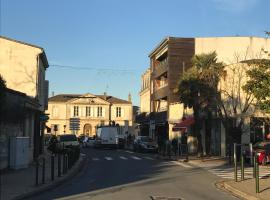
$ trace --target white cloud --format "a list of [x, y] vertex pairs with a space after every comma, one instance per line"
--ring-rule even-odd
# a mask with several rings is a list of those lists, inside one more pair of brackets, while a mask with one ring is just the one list
[[212, 0], [212, 1], [219, 10], [234, 12], [243, 12], [252, 9], [252, 8], [259, 0]]

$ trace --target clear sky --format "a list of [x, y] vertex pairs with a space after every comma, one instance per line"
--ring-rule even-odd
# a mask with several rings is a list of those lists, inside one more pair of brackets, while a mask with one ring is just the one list
[[[270, 30], [270, 0], [42, 0], [1, 0], [1, 27], [0, 34], [15, 39], [41, 46], [45, 49], [50, 66], [47, 71], [47, 78], [50, 82], [50, 95], [53, 90], [55, 94], [64, 93], [85, 93], [102, 94], [106, 90], [108, 94], [127, 99], [129, 91], [131, 92], [134, 104], [139, 106], [140, 77], [149, 65], [148, 53], [166, 36], [184, 37], [207, 36], [260, 36], [265, 37], [264, 31]], [[68, 68], [58, 67], [53, 65], [72, 66]]]

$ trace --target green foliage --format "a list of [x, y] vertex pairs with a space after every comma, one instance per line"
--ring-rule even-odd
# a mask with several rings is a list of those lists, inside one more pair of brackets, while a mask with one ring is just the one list
[[201, 109], [205, 109], [216, 101], [217, 93], [217, 86], [220, 76], [223, 72], [224, 67], [223, 63], [217, 62], [217, 58], [216, 52], [211, 52], [213, 53], [196, 55], [192, 59], [192, 67], [187, 70], [183, 75], [180, 80], [178, 91], [180, 96], [180, 102], [184, 103], [185, 106], [192, 107], [196, 107]]
[[257, 106], [263, 111], [267, 113], [270, 113], [270, 60], [266, 60], [263, 59], [259, 60], [255, 60], [248, 63], [251, 67], [251, 69], [247, 71], [247, 76], [248, 74], [249, 79], [247, 82], [243, 87], [244, 91], [248, 93], [250, 93], [256, 98], [257, 102]]
[[5, 80], [2, 78], [1, 73], [0, 76], [0, 104], [2, 104], [2, 101], [5, 94], [6, 84]]

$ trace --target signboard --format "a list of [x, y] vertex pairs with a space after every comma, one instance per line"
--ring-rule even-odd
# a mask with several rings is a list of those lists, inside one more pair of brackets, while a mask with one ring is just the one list
[[69, 121], [70, 124], [69, 129], [72, 130], [80, 130], [80, 119], [78, 118], [70, 118], [70, 123]]

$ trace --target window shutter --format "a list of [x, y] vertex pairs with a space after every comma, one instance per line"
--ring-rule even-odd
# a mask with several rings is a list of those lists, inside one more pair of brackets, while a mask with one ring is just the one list
[[86, 116], [86, 107], [81, 107], [81, 116], [84, 117]]
[[82, 109], [79, 105], [78, 108], [78, 117], [82, 116]]
[[124, 107], [121, 107], [121, 117], [124, 118], [125, 118], [125, 111]]
[[102, 109], [102, 117], [105, 117], [105, 107], [101, 107]]
[[70, 106], [70, 110], [71, 108], [70, 113], [71, 117], [74, 117], [74, 106]]

